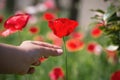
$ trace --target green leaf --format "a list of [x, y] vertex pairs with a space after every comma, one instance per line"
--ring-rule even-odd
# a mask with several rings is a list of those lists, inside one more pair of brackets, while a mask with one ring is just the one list
[[115, 6], [114, 5], [110, 5], [108, 8], [106, 13], [104, 14], [103, 19], [103, 20], [107, 21], [109, 18], [115, 14], [117, 10]]
[[120, 21], [120, 17], [110, 17], [112, 18], [108, 19], [108, 23], [111, 22], [113, 22]]
[[91, 11], [96, 12], [98, 12], [104, 14], [105, 12], [103, 10], [99, 9], [93, 10], [95, 9], [91, 9]]

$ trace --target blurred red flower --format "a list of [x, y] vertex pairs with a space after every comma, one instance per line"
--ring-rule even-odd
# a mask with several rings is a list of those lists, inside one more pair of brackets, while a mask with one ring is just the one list
[[101, 23], [97, 23], [99, 24], [95, 24], [97, 25], [92, 29], [91, 34], [92, 36], [97, 38], [97, 37], [101, 36], [102, 32], [103, 31], [99, 28], [105, 25]]
[[2, 35], [3, 36], [7, 36], [19, 30], [22, 30], [26, 25], [30, 16], [29, 14], [17, 14], [13, 16], [12, 16], [6, 20], [4, 24], [4, 28], [6, 28], [6, 30], [2, 32], [1, 36]]
[[116, 58], [117, 54], [117, 51], [114, 51], [106, 50], [107, 54], [107, 57], [110, 58]]
[[83, 33], [77, 32], [73, 32], [71, 35], [71, 37], [77, 39], [82, 40], [84, 37]]
[[49, 75], [50, 76], [50, 80], [60, 80], [58, 79], [63, 80], [64, 80], [64, 73], [62, 69], [63, 68], [57, 67], [53, 69], [52, 70]]
[[62, 39], [56, 36], [53, 32], [49, 32], [47, 35], [48, 39], [52, 41], [53, 44], [58, 46], [62, 46]]
[[54, 0], [45, 0], [44, 3], [44, 4], [46, 7], [46, 8], [50, 9], [54, 9], [55, 7], [55, 5]]
[[43, 36], [39, 35], [36, 36], [35, 37], [34, 35], [33, 40], [38, 41], [44, 41], [44, 40]]
[[78, 26], [78, 22], [76, 21], [65, 18], [60, 18], [53, 20], [49, 21], [49, 26], [53, 31], [55, 35], [61, 38], [65, 36], [67, 36], [72, 32], [73, 32], [74, 29]]
[[47, 12], [43, 14], [43, 18], [48, 21], [51, 20], [55, 19], [56, 17], [56, 15], [55, 14], [50, 12]]
[[35, 34], [39, 32], [39, 28], [35, 26], [31, 26], [29, 29], [29, 32], [33, 34]]
[[120, 80], [120, 70], [119, 70], [115, 72], [111, 75], [111, 80]]
[[47, 58], [43, 57], [40, 57], [39, 60], [40, 62], [44, 62]]
[[88, 52], [93, 53], [97, 55], [99, 55], [101, 53], [102, 49], [102, 47], [98, 44], [94, 42], [92, 42], [88, 44], [87, 47]]
[[62, 46], [62, 39], [58, 38], [56, 38], [52, 40], [53, 44], [58, 46]]
[[90, 43], [89, 45], [88, 43], [87, 50], [90, 52], [94, 52], [94, 51], [96, 44], [92, 43]]
[[79, 40], [80, 39], [70, 39], [66, 41], [66, 48], [69, 49], [67, 50], [71, 52], [81, 50], [84, 46], [84, 42]]
[[91, 34], [93, 37], [97, 37], [101, 36], [102, 32], [102, 30], [101, 30], [97, 27], [96, 27], [92, 29]]
[[106, 49], [105, 47], [105, 51], [107, 55], [106, 55], [109, 62], [113, 64], [117, 63], [119, 59], [118, 58], [117, 53], [117, 49], [120, 47], [113, 45], [109, 45]]
[[117, 63], [118, 62], [117, 51], [106, 50], [107, 56], [108, 61], [113, 64]]

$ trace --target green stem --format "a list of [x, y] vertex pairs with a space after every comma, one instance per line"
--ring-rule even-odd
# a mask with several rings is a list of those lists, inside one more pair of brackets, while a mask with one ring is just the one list
[[19, 36], [18, 40], [19, 38], [19, 44], [21, 44], [22, 40], [21, 34], [19, 30], [18, 32], [18, 38]]
[[65, 54], [65, 63], [66, 75], [66, 80], [68, 80], [68, 54], [66, 52], [66, 48], [65, 37], [63, 37], [63, 43], [64, 41], [63, 46], [63, 50]]

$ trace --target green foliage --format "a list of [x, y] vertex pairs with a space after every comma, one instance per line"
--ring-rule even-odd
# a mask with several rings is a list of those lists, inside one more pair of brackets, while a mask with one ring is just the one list
[[[116, 45], [120, 46], [120, 16], [117, 15], [118, 12], [119, 14], [120, 8], [120, 7], [116, 7], [115, 5], [111, 4], [108, 8], [106, 12], [104, 14], [103, 12], [103, 17], [100, 17], [99, 20], [101, 22], [105, 25], [101, 27], [100, 27], [104, 32], [106, 36], [108, 36], [111, 40], [111, 44], [112, 42], [115, 46]], [[97, 10], [96, 10], [99, 14], [101, 12]], [[98, 21], [97, 23], [99, 23]], [[99, 18], [99, 15], [98, 16]]]

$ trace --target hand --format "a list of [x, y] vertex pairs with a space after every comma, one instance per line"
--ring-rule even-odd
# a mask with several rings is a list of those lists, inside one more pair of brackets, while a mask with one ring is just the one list
[[[61, 55], [63, 51], [62, 50], [60, 47], [50, 44], [44, 42], [34, 41], [24, 41], [19, 47], [25, 51], [26, 51], [27, 57], [29, 54], [30, 63], [26, 65], [30, 65], [28, 66], [33, 65], [37, 66], [41, 64], [40, 63], [39, 58], [42, 57], [48, 58], [50, 56], [57, 56]], [[26, 69], [25, 74], [27, 70], [27, 73], [33, 73], [34, 72], [34, 68], [32, 67], [26, 67], [29, 69]]]
[[0, 60], [1, 58], [0, 65], [1, 65], [0, 68], [0, 73], [16, 74], [30, 74], [34, 72], [35, 70], [36, 69], [32, 66], [36, 66], [40, 65], [40, 63], [39, 58], [42, 57], [57, 56], [61, 55], [63, 52], [61, 48], [57, 46], [43, 42], [35, 41], [25, 41], [19, 46], [15, 46], [3, 44], [0, 44]]

